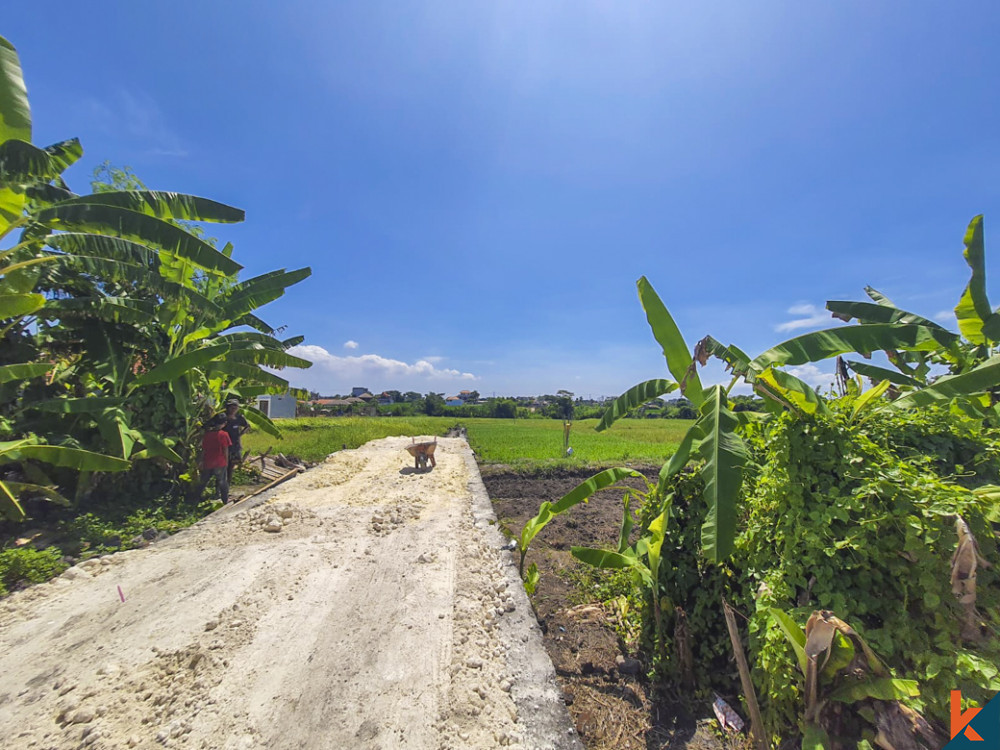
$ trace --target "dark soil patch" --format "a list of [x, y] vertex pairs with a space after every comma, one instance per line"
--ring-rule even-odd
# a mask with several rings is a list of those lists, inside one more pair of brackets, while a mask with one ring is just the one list
[[[536, 563], [541, 577], [532, 601], [544, 636], [544, 644], [552, 660], [570, 712], [587, 749], [658, 750], [668, 749], [717, 750], [728, 746], [717, 737], [703, 710], [696, 719], [672, 685], [652, 685], [640, 669], [638, 674], [624, 674], [615, 663], [618, 656], [630, 656], [615, 629], [615, 615], [611, 608], [589, 600], [578, 584], [585, 567], [570, 555], [571, 546], [606, 546], [618, 537], [622, 515], [621, 490], [604, 490], [566, 514], [551, 521], [533, 543], [524, 564]], [[527, 520], [536, 514], [541, 501], [556, 501], [593, 473], [596, 469], [562, 469], [533, 474], [514, 472], [502, 467], [483, 466], [481, 475], [503, 529], [515, 536]], [[638, 469], [655, 481], [659, 468]]]

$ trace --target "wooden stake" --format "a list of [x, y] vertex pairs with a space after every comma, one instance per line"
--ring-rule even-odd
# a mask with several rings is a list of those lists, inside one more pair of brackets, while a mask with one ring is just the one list
[[750, 671], [746, 660], [733, 610], [723, 596], [722, 602], [730, 638], [732, 643], [743, 689], [751, 719], [751, 737], [758, 750], [767, 750], [768, 745], [754, 687], [751, 680]]

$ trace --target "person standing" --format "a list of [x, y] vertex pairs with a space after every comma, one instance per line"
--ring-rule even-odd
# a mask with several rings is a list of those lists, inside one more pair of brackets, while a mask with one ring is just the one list
[[198, 497], [202, 495], [211, 479], [215, 478], [216, 492], [224, 504], [228, 503], [229, 495], [229, 449], [231, 445], [230, 437], [224, 429], [226, 422], [226, 417], [219, 415], [208, 422], [205, 426], [206, 431], [202, 439], [202, 481], [198, 491]]
[[231, 483], [234, 470], [237, 464], [242, 462], [242, 453], [241, 436], [250, 429], [248, 422], [239, 412], [241, 403], [236, 399], [230, 399], [226, 402], [225, 425], [224, 429], [231, 442], [227, 472], [227, 480]]

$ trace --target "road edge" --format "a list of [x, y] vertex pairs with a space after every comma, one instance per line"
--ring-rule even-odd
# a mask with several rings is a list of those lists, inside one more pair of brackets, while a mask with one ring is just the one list
[[[542, 635], [529, 600], [518, 574], [513, 557], [508, 550], [502, 549], [503, 572], [516, 608], [499, 620], [499, 628], [504, 641], [509, 647], [506, 658], [509, 672], [517, 677], [510, 693], [518, 711], [518, 723], [525, 733], [524, 746], [531, 748], [551, 748], [555, 750], [584, 750], [562, 697], [553, 665], [543, 645]], [[468, 487], [474, 524], [484, 534], [486, 542], [498, 549], [505, 547], [507, 541], [499, 530], [493, 506], [482, 480], [478, 465], [470, 447], [464, 454], [469, 476]]]

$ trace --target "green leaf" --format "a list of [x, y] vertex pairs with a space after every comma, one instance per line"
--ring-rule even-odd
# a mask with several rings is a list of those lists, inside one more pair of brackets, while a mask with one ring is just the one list
[[669, 370], [680, 385], [683, 393], [696, 408], [700, 406], [703, 399], [701, 382], [696, 369], [693, 365], [692, 355], [671, 315], [647, 279], [644, 275], [637, 282], [639, 297], [654, 337], [661, 346]]
[[73, 298], [50, 300], [38, 317], [48, 320], [62, 320], [70, 318], [92, 318], [111, 323], [123, 323], [141, 325], [152, 322], [155, 318], [156, 310], [152, 301], [125, 297], [78, 297]]
[[801, 746], [801, 750], [826, 750], [832, 747], [829, 736], [825, 730], [817, 724], [811, 722], [806, 724], [803, 730], [803, 736]]
[[160, 191], [111, 191], [81, 196], [57, 204], [63, 206], [81, 204], [98, 204], [127, 209], [144, 215], [161, 219], [231, 223], [242, 222], [245, 218], [245, 211], [212, 200], [191, 195]]
[[647, 581], [651, 581], [651, 573], [636, 557], [611, 551], [599, 549], [573, 546], [571, 550], [571, 555], [580, 561], [597, 568], [606, 569], [636, 569]]
[[244, 380], [248, 384], [263, 384], [284, 389], [288, 387], [288, 381], [255, 365], [246, 363], [226, 361], [212, 363], [209, 369], [210, 376], [215, 376], [220, 373]]
[[802, 414], [829, 413], [825, 398], [821, 396], [810, 386], [800, 379], [786, 372], [772, 368], [768, 368], [757, 376], [754, 382], [754, 389], [763, 396], [775, 400], [794, 411]]
[[255, 346], [251, 348], [233, 348], [227, 357], [227, 361], [236, 362], [241, 362], [278, 368], [291, 367], [305, 369], [310, 368], [313, 363], [308, 360], [289, 354], [285, 351]]
[[882, 396], [888, 389], [890, 385], [890, 380], [883, 380], [877, 385], [869, 389], [855, 400], [854, 406], [852, 412], [851, 421], [857, 420], [859, 414], [863, 413], [871, 404]]
[[957, 375], [941, 377], [932, 384], [918, 391], [903, 396], [891, 403], [891, 408], [919, 408], [935, 403], [945, 403], [954, 398], [972, 395], [1000, 385], [1000, 355], [992, 357], [970, 371]]
[[747, 354], [734, 345], [725, 346], [710, 336], [706, 336], [700, 343], [705, 352], [722, 360], [727, 366], [727, 370], [731, 370], [734, 376], [744, 376], [748, 374], [750, 358]]
[[877, 677], [862, 681], [849, 680], [844, 684], [835, 689], [829, 694], [829, 698], [838, 702], [851, 703], [867, 699], [886, 700], [903, 700], [920, 696], [919, 683], [915, 680], [908, 680], [883, 677]]
[[709, 512], [703, 525], [701, 538], [706, 557], [713, 562], [722, 562], [732, 553], [736, 532], [737, 502], [742, 483], [742, 472], [747, 456], [743, 441], [736, 432], [738, 421], [729, 409], [723, 386], [715, 385], [705, 390], [706, 398], [701, 409], [701, 416], [697, 423], [698, 435], [697, 452], [704, 460], [701, 472], [704, 483], [703, 495], [709, 506]]
[[811, 332], [779, 344], [759, 355], [751, 363], [751, 370], [758, 373], [771, 366], [798, 365], [818, 361], [843, 354], [856, 352], [866, 354], [876, 351], [893, 350], [933, 351], [950, 345], [958, 340], [958, 336], [938, 327], [892, 324], [871, 324], [850, 326]]
[[[114, 472], [127, 470], [130, 465], [128, 461], [114, 457], [79, 449], [56, 446], [40, 445], [26, 445], [16, 449], [16, 453], [22, 458], [33, 459], [55, 466], [83, 471], [95, 471]], [[11, 455], [0, 453], [0, 460], [11, 460]]]
[[17, 52], [11, 43], [0, 36], [0, 143], [10, 139], [31, 140], [31, 117], [26, 88]]
[[132, 454], [132, 461], [151, 458], [163, 458], [174, 463], [183, 463], [182, 457], [173, 450], [170, 443], [174, 441], [168, 441], [153, 433], [146, 431], [135, 431], [137, 439], [145, 448]]
[[215, 271], [228, 275], [236, 274], [243, 267], [221, 253], [212, 246], [180, 228], [157, 218], [114, 206], [92, 203], [64, 204], [55, 205], [37, 212], [33, 218], [37, 224], [59, 231], [81, 232], [114, 236], [152, 245], [209, 271]]
[[24, 363], [22, 364], [16, 364], [0, 366], [0, 384], [10, 382], [29, 379], [45, 375], [55, 366], [49, 363]]
[[175, 380], [195, 368], [204, 366], [225, 355], [231, 347], [226, 343], [212, 345], [186, 353], [168, 360], [137, 378], [136, 385], [144, 385]]
[[298, 283], [311, 275], [311, 269], [307, 267], [289, 272], [283, 269], [258, 276], [241, 283], [234, 287], [230, 296], [223, 304], [227, 317], [234, 320], [248, 314], [264, 305], [281, 297], [287, 287]]
[[623, 516], [620, 528], [618, 552], [623, 553], [629, 546], [629, 537], [634, 524], [630, 508], [631, 497], [631, 493], [626, 492], [623, 499]]
[[12, 494], [19, 496], [23, 496], [27, 494], [40, 495], [59, 505], [68, 506], [70, 501], [53, 488], [46, 486], [30, 483], [25, 483], [6, 481], [5, 484]]
[[653, 399], [669, 393], [678, 388], [677, 383], [663, 379], [654, 379], [637, 384], [621, 395], [605, 410], [601, 420], [595, 429], [599, 432], [604, 430], [611, 426], [614, 422], [623, 417], [631, 410]]
[[8, 294], [0, 295], [0, 319], [4, 319], [20, 317], [34, 312], [42, 308], [45, 304], [45, 297], [41, 294]]
[[805, 652], [806, 636], [804, 630], [786, 613], [776, 608], [769, 608], [769, 613], [773, 621], [782, 631], [791, 645], [803, 675], [807, 674], [808, 664], [808, 658]]
[[666, 485], [670, 478], [680, 472], [689, 460], [691, 449], [698, 432], [695, 423], [688, 429], [674, 453], [667, 462], [664, 463], [659, 474], [658, 489], [661, 494], [665, 491]]
[[524, 585], [526, 593], [530, 596], [533, 595], [539, 582], [540, 574], [536, 564], [532, 563], [528, 570], [524, 580]]
[[972, 272], [971, 277], [958, 303], [954, 309], [960, 332], [969, 341], [975, 344], [983, 344], [987, 341], [983, 333], [983, 324], [992, 314], [986, 292], [985, 261], [983, 233], [983, 215], [978, 215], [972, 219], [967, 229], [964, 239], [965, 248], [963, 254]]
[[904, 374], [884, 368], [864, 363], [848, 360], [844, 360], [846, 366], [855, 372], [876, 381], [887, 380], [891, 383], [898, 385], [916, 387], [918, 388], [924, 386], [919, 381]]
[[78, 398], [60, 398], [38, 401], [28, 404], [31, 408], [46, 412], [62, 413], [67, 414], [96, 413], [109, 409], [122, 406], [125, 399], [110, 397], [98, 397], [90, 396]]
[[862, 324], [884, 323], [913, 324], [937, 328], [944, 328], [937, 323], [915, 314], [884, 304], [875, 304], [864, 302], [840, 301], [826, 301], [826, 307], [835, 317], [848, 322], [855, 318]]
[[0, 510], [2, 510], [4, 515], [17, 520], [21, 520], [26, 517], [26, 513], [16, 497], [5, 482], [0, 481]]
[[605, 470], [585, 480], [555, 503], [546, 501], [541, 504], [538, 514], [527, 522], [522, 529], [519, 539], [519, 547], [523, 568], [523, 557], [534, 538], [553, 517], [568, 510], [581, 502], [587, 501], [591, 495], [613, 485], [622, 479], [629, 477], [635, 477], [642, 478], [642, 474], [630, 469], [617, 467]]
[[254, 407], [248, 406], [244, 406], [242, 412], [251, 425], [271, 435], [276, 438], [281, 438], [282, 434], [280, 430], [273, 422], [270, 418]]
[[866, 294], [878, 304], [890, 307], [896, 307], [896, 305], [887, 297], [870, 286], [866, 286], [865, 289]]

